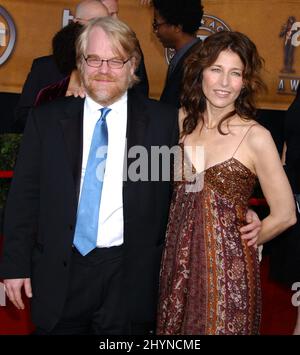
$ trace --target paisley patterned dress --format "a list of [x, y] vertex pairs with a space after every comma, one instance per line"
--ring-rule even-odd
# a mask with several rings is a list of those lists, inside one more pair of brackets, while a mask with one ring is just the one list
[[252, 247], [248, 247], [246, 242], [241, 239], [239, 228], [245, 224], [245, 217], [248, 206], [248, 201], [252, 193], [256, 180], [256, 176], [238, 160], [233, 157], [209, 168], [197, 176], [196, 180], [200, 180], [201, 188], [193, 192], [190, 188], [191, 184], [190, 180], [185, 178], [181, 181], [174, 182], [174, 189], [167, 230], [166, 243], [162, 261], [160, 280], [160, 296], [158, 312], [157, 334], [191, 335], [212, 334], [216, 335], [251, 334], [258, 334], [260, 322], [261, 297], [258, 252]]

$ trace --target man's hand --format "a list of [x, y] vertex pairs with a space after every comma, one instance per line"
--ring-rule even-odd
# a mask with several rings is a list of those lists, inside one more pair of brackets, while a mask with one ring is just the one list
[[7, 296], [12, 303], [14, 304], [17, 309], [21, 309], [22, 311], [25, 307], [21, 296], [22, 287], [24, 286], [25, 293], [28, 298], [32, 298], [32, 293], [31, 282], [30, 278], [25, 278], [21, 279], [5, 279], [4, 281], [5, 289]]
[[257, 249], [257, 242], [259, 233], [261, 229], [261, 222], [259, 218], [256, 213], [252, 210], [248, 210], [246, 216], [246, 220], [248, 224], [240, 228], [240, 231], [242, 235], [242, 239], [247, 240], [248, 240], [247, 246], [253, 246]]

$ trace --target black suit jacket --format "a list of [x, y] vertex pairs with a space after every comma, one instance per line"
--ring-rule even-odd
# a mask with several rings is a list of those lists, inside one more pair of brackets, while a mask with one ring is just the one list
[[24, 129], [29, 111], [34, 105], [37, 96], [40, 90], [59, 81], [63, 79], [67, 75], [60, 72], [57, 66], [53, 55], [49, 55], [34, 59], [30, 70], [25, 81], [19, 101], [15, 111], [15, 129], [21, 133]]
[[173, 71], [170, 75], [166, 77], [165, 85], [162, 93], [160, 99], [160, 101], [171, 105], [175, 107], [180, 108], [180, 101], [181, 87], [183, 78], [184, 66], [184, 62], [194, 49], [199, 45], [200, 41], [198, 41], [191, 47], [187, 51], [180, 59], [177, 64]]
[[[0, 278], [22, 278], [31, 277], [33, 289], [32, 308], [32, 317], [35, 324], [45, 330], [50, 330], [60, 317], [66, 296], [78, 199], [81, 172], [83, 104], [84, 100], [72, 97], [64, 97], [33, 109], [29, 115], [9, 194], [5, 213], [3, 254], [0, 263]], [[124, 290], [123, 297], [129, 320], [132, 324], [146, 323], [155, 321], [159, 270], [162, 249], [164, 242], [171, 192], [169, 181], [123, 181], [124, 239], [125, 258], [124, 265]], [[177, 111], [176, 109], [139, 95], [133, 89], [128, 92], [128, 108], [127, 141], [128, 148], [137, 145], [143, 145], [149, 153], [152, 146], [173, 146], [178, 141]], [[127, 159], [128, 166], [134, 159]]]
[[[14, 131], [19, 132], [23, 132], [30, 108], [34, 107], [35, 101], [39, 92], [46, 87], [60, 81], [68, 75], [60, 72], [53, 55], [45, 56], [34, 59], [29, 73], [23, 87], [19, 102], [15, 111], [15, 116]], [[148, 96], [149, 88], [148, 79], [143, 56], [143, 55], [139, 66], [137, 69], [136, 74], [141, 81], [136, 85], [136, 89], [146, 96]]]

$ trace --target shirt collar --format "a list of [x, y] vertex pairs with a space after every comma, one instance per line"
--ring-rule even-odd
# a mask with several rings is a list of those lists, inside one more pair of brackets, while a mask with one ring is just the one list
[[[112, 111], [117, 112], [122, 111], [124, 108], [124, 106], [127, 102], [127, 91], [121, 96], [122, 97], [112, 104], [108, 106], [106, 106], [112, 110]], [[86, 102], [87, 108], [91, 111], [89, 112], [94, 112], [98, 111], [102, 108], [104, 107], [91, 98], [90, 96], [86, 95]]]

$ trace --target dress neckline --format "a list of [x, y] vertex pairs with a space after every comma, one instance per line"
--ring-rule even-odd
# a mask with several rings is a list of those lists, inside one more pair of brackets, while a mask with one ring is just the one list
[[[209, 170], [225, 164], [231, 162], [229, 161], [233, 161], [235, 162], [241, 166], [246, 170], [252, 175], [255, 177], [257, 177], [257, 175], [253, 172], [244, 164], [233, 156], [232, 157], [212, 165], [206, 168], [200, 172], [198, 172], [193, 163], [190, 161], [192, 168], [195, 172], [197, 174], [201, 174], [206, 172]], [[182, 147], [184, 151], [184, 143], [180, 141], [179, 145], [182, 146]]]
[[[203, 172], [207, 172], [209, 170], [225, 164], [231, 162], [229, 161], [233, 161], [239, 164], [240, 165], [252, 175], [256, 177], [256, 174], [253, 172], [244, 164], [239, 160], [234, 157], [231, 157], [221, 162], [215, 164], [203, 170]], [[195, 167], [193, 165], [193, 167], [195, 170], [196, 171]], [[198, 172], [197, 173], [198, 175]]]

